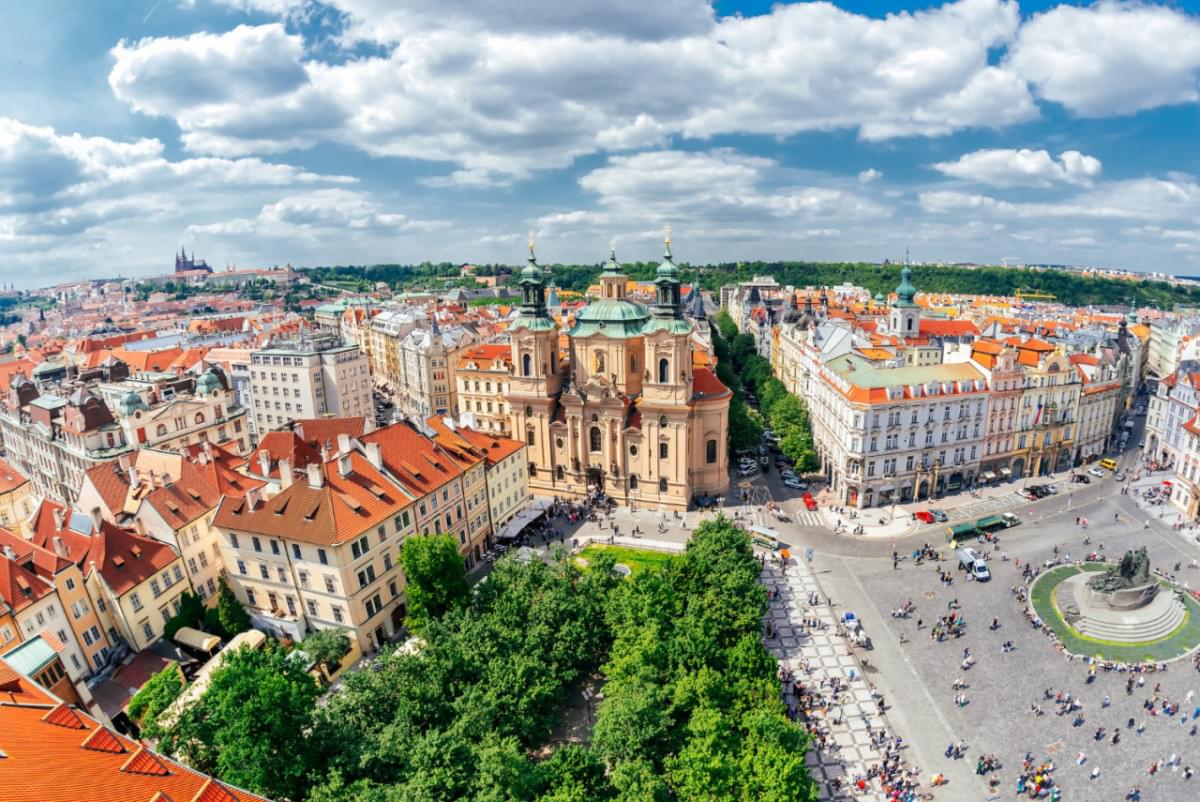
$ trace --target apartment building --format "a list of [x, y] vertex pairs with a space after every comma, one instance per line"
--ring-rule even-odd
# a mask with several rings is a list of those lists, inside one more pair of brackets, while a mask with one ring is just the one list
[[[70, 560], [64, 544], [60, 540], [51, 542], [53, 549], [44, 548], [9, 530], [0, 528], [0, 559], [7, 559], [48, 585], [57, 596], [58, 608], [66, 612], [65, 619], [66, 627], [46, 627], [66, 648], [63, 653], [63, 662], [74, 680], [87, 679], [107, 665], [111, 655], [111, 645], [104, 631], [104, 625], [87, 593], [83, 574], [78, 566]], [[25, 630], [27, 635], [36, 630]]]
[[219, 504], [214, 521], [232, 589], [260, 628], [301, 641], [309, 631], [338, 627], [347, 630], [364, 652], [379, 648], [396, 634], [405, 616], [404, 579], [397, 559], [401, 541], [415, 530], [414, 499], [388, 474], [378, 444], [344, 443], [335, 461], [308, 464], [302, 479], [293, 480], [289, 471], [283, 478], [284, 488], [269, 500], [253, 489], [243, 498], [225, 498]]
[[0, 408], [0, 432], [8, 461], [13, 468], [29, 479], [32, 495], [68, 503], [73, 499], [88, 468], [114, 459], [131, 450], [124, 431], [103, 401], [88, 388], [79, 387], [66, 397], [42, 394], [33, 382], [19, 374], [11, 380], [9, 393]]
[[207, 604], [215, 603], [217, 589], [224, 567], [212, 520], [217, 506], [223, 496], [242, 497], [250, 490], [265, 486], [265, 481], [236, 472], [245, 460], [205, 442], [193, 455], [144, 449], [111, 463], [88, 470], [76, 507], [90, 511], [98, 508], [105, 520], [134, 528], [137, 532], [169, 545], [180, 553], [191, 588]]
[[456, 410], [460, 421], [464, 426], [501, 437], [508, 437], [510, 433], [509, 420], [510, 412], [505, 397], [508, 391], [508, 381], [512, 372], [511, 347], [508, 343], [492, 343], [473, 346], [465, 349], [458, 355], [454, 373], [454, 380], [457, 390]]
[[43, 501], [31, 522], [32, 540], [36, 545], [49, 549], [63, 548], [66, 556], [83, 574], [85, 587], [105, 630], [110, 645], [115, 649], [124, 644], [134, 651], [145, 649], [160, 639], [166, 622], [180, 610], [182, 592], [190, 590], [182, 560], [171, 546], [104, 520], [98, 511], [86, 515], [50, 501]]
[[1020, 402], [1024, 377], [1015, 350], [993, 340], [980, 339], [970, 345], [970, 362], [986, 377], [991, 391], [986, 409], [987, 416], [980, 477], [985, 482], [1008, 481], [1014, 476], [1010, 464], [1017, 424], [1017, 412]]
[[809, 408], [814, 440], [829, 485], [841, 502], [851, 506], [864, 507], [933, 497], [945, 492], [956, 492], [975, 485], [979, 472], [988, 389], [986, 377], [972, 364], [949, 364], [913, 367], [879, 367], [852, 352], [822, 364]]
[[490, 547], [494, 530], [488, 500], [487, 455], [469, 439], [462, 436], [441, 418], [430, 418], [426, 424], [433, 432], [433, 440], [441, 452], [450, 458], [461, 471], [461, 481], [467, 524], [465, 530], [466, 544], [469, 554], [468, 564], [473, 565], [482, 558], [482, 552]]
[[1033, 338], [1022, 341], [1012, 338], [1005, 342], [1016, 349], [1018, 362], [1023, 368], [1022, 392], [1017, 411], [1017, 426], [1011, 462], [1014, 477], [1042, 476], [1069, 468], [1073, 462], [1079, 400], [1082, 383], [1063, 349]]
[[428, 330], [419, 328], [412, 330], [400, 343], [401, 376], [391, 395], [401, 415], [420, 427], [428, 417], [453, 415], [457, 407], [456, 397], [457, 393], [452, 372], [462, 349], [476, 343], [477, 337], [465, 327], [455, 326], [443, 329], [434, 318]]
[[383, 309], [370, 320], [369, 328], [372, 345], [370, 352], [370, 367], [375, 384], [390, 397], [403, 382], [404, 363], [400, 345], [411, 332], [426, 320], [424, 311], [409, 307]]
[[357, 346], [344, 344], [337, 336], [317, 335], [286, 343], [279, 343], [252, 353], [250, 370], [255, 426], [260, 434], [279, 428], [298, 418], [315, 418], [325, 416], [373, 416], [372, 385], [368, 361]]
[[13, 527], [18, 525], [29, 517], [32, 512], [34, 501], [32, 486], [28, 479], [4, 460], [0, 460], [0, 527]]
[[497, 437], [490, 433], [459, 427], [455, 432], [485, 455], [486, 463], [486, 477], [489, 512], [494, 534], [499, 533], [502, 527], [511, 520], [530, 503], [532, 497], [529, 491], [526, 446], [522, 441]]
[[40, 635], [53, 636], [56, 645], [61, 645], [63, 665], [73, 682], [79, 682], [92, 673], [92, 665], [80, 647], [70, 623], [70, 615], [52, 580], [38, 575], [29, 565], [28, 548], [19, 553], [15, 551], [9, 537], [0, 546], [0, 594], [10, 605], [12, 618], [22, 640], [26, 641]]
[[1074, 462], [1079, 463], [1098, 458], [1108, 449], [1116, 432], [1116, 421], [1123, 408], [1123, 384], [1118, 365], [1099, 356], [1091, 354], [1070, 354], [1069, 361], [1079, 375], [1082, 384], [1078, 404]]

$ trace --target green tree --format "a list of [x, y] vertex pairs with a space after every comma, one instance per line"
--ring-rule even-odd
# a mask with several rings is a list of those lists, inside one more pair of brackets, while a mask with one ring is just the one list
[[300, 647], [311, 659], [323, 665], [332, 674], [340, 668], [343, 658], [351, 651], [352, 645], [350, 637], [345, 630], [335, 627], [315, 631], [303, 640]]
[[752, 357], [756, 355], [756, 345], [754, 337], [750, 334], [746, 333], [739, 333], [732, 340], [730, 344], [731, 354], [732, 359], [736, 368], [743, 368]]
[[173, 663], [148, 679], [129, 702], [127, 708], [128, 716], [138, 723], [146, 733], [147, 737], [155, 737], [155, 723], [159, 714], [173, 704], [180, 696], [184, 688], [184, 681], [177, 664]]
[[717, 314], [716, 322], [718, 333], [727, 341], [731, 341], [738, 335], [738, 329], [736, 324], [727, 310], [723, 308]]
[[431, 623], [440, 619], [449, 612], [465, 604], [469, 593], [464, 562], [458, 552], [454, 536], [447, 534], [426, 536], [413, 536], [406, 539], [401, 550], [400, 559], [407, 583], [406, 593], [408, 609], [406, 623], [410, 630], [419, 634], [425, 633]]
[[243, 646], [226, 655], [222, 666], [212, 673], [204, 694], [193, 704], [184, 709], [160, 739], [160, 747], [169, 754], [179, 756], [200, 771], [213, 773], [226, 781], [278, 800], [303, 800], [306, 794], [309, 777], [320, 770], [320, 755], [313, 750], [309, 734], [320, 689], [301, 664], [289, 658], [280, 647], [270, 644], [262, 651]]
[[238, 600], [226, 581], [222, 577], [219, 581], [217, 605], [216, 609], [218, 622], [222, 631], [220, 634], [227, 639], [251, 629], [251, 619], [243, 606]]
[[751, 412], [741, 398], [735, 395], [730, 401], [728, 417], [729, 441], [730, 449], [735, 452], [756, 447], [761, 441], [763, 428], [756, 417], [752, 417]]
[[205, 608], [202, 602], [196, 594], [186, 591], [180, 595], [180, 611], [164, 624], [164, 637], [172, 639], [180, 628], [184, 627], [203, 628], [205, 620]]

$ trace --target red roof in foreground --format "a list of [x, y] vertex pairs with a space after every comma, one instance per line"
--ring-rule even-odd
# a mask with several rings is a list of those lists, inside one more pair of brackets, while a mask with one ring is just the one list
[[696, 367], [693, 371], [693, 397], [697, 400], [708, 400], [729, 395], [730, 391], [716, 376], [710, 369], [703, 367]]
[[108, 729], [80, 711], [71, 708], [27, 678], [17, 673], [0, 657], [0, 797], [6, 802], [143, 802], [166, 800], [177, 802], [267, 802], [263, 797], [217, 782]]

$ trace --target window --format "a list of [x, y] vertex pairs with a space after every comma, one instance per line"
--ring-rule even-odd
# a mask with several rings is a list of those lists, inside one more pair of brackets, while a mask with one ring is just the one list
[[659, 483], [659, 492], [667, 492], [668, 488], [668, 483], [666, 478], [660, 478]]
[[71, 578], [66, 578], [65, 585], [68, 590], [74, 590], [75, 586], [75, 581]]
[[594, 355], [594, 373], [601, 374], [605, 371], [605, 355], [603, 351], [596, 351]]
[[157, 579], [153, 579], [150, 583], [150, 586], [154, 597], [156, 598], [161, 595], [162, 591], [159, 583]]
[[373, 565], [369, 564], [362, 569], [358, 571], [357, 576], [359, 584], [359, 589], [364, 588], [375, 580], [375, 573]]
[[658, 381], [661, 385], [667, 383], [669, 379], [669, 360], [665, 358], [659, 359], [658, 368]]
[[599, 452], [601, 449], [601, 443], [602, 437], [600, 428], [597, 426], [593, 426], [590, 431], [589, 435], [590, 441], [589, 445], [592, 452]]
[[295, 616], [297, 611], [295, 600], [291, 595], [285, 596], [287, 608], [290, 615]]
[[278, 581], [285, 584], [288, 582], [288, 573], [286, 568], [281, 565], [277, 565], [276, 570]]
[[247, 601], [250, 606], [257, 606], [256, 601], [254, 590], [248, 587], [246, 590]]
[[306, 600], [306, 604], [309, 615], [316, 617], [318, 616], [318, 609], [315, 601], [311, 600]]
[[344, 619], [344, 614], [342, 608], [338, 606], [332, 606], [333, 617], [336, 623], [343, 623]]
[[631, 474], [629, 477], [629, 486], [631, 490], [636, 490], [638, 487], [638, 478], [636, 474]]
[[668, 457], [669, 448], [667, 442], [661, 442], [659, 445], [659, 449], [660, 459], [664, 459]]
[[308, 572], [303, 570], [299, 570], [298, 575], [299, 581], [302, 588], [308, 588]]
[[527, 377], [532, 375], [532, 361], [531, 356], [528, 352], [522, 355], [522, 375]]
[[140, 596], [137, 592], [134, 592], [131, 597], [131, 602], [132, 608], [135, 612], [140, 610], [143, 606]]
[[281, 553], [280, 549], [279, 542], [274, 539], [270, 540], [271, 549], [272, 553], [276, 555], [280, 555]]
[[527, 430], [526, 440], [528, 446], [535, 446], [535, 437], [534, 430], [531, 428]]
[[246, 575], [247, 571], [246, 566], [243, 560], [237, 558], [237, 564], [238, 570], [240, 575]]
[[668, 420], [667, 416], [663, 415], [659, 417], [659, 428], [666, 428], [668, 425]]
[[318, 558], [320, 563], [327, 565], [328, 561], [326, 552], [324, 549], [318, 548]]
[[236, 534], [230, 532], [229, 536], [231, 544], [233, 548], [240, 548], [238, 538]]
[[713, 464], [717, 462], [717, 441], [714, 439], [710, 439], [706, 441], [706, 462], [709, 464]]
[[173, 569], [173, 573], [175, 581], [179, 582], [183, 580], [183, 575], [181, 567], [177, 565]]
[[146, 639], [151, 640], [154, 638], [154, 634], [153, 629], [148, 621], [142, 621], [142, 630], [143, 634]]
[[331, 593], [335, 593], [335, 585], [333, 577], [329, 575], [324, 575], [324, 581], [326, 592]]
[[267, 580], [269, 579], [269, 570], [267, 564], [263, 563], [259, 563], [259, 569], [260, 575], [262, 579]]
[[292, 553], [294, 558], [298, 560], [302, 559], [302, 555], [301, 548], [298, 544], [292, 543]]
[[564, 480], [565, 476], [564, 468], [561, 465], [556, 467], [555, 473], [558, 480]]
[[262, 548], [260, 539], [256, 536], [252, 536], [252, 545], [255, 552], [261, 552]]

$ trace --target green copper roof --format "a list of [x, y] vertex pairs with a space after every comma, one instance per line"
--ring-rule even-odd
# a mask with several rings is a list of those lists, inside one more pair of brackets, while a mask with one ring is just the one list
[[692, 325], [690, 321], [678, 318], [653, 318], [642, 327], [642, 334], [648, 335], [660, 331], [664, 331], [670, 334], [690, 334], [692, 330]]
[[609, 322], [644, 321], [649, 317], [645, 308], [639, 304], [621, 299], [601, 299], [588, 304], [577, 312], [575, 316], [576, 321]]
[[911, 270], [906, 264], [901, 272], [901, 284], [895, 289], [898, 297], [895, 307], [910, 307], [914, 306], [914, 298], [916, 293], [916, 289], [911, 282]]
[[521, 314], [511, 323], [510, 330], [515, 330], [523, 328], [533, 331], [542, 331], [557, 329], [557, 324], [551, 317], [538, 317], [525, 314]]

